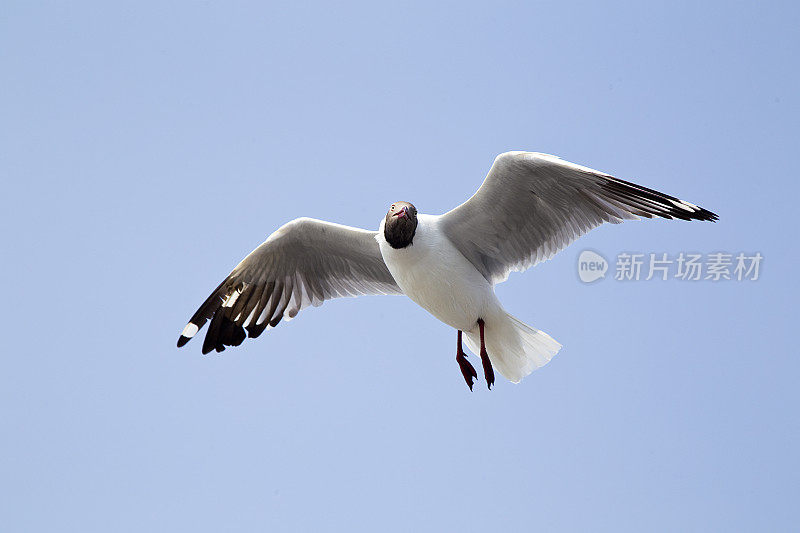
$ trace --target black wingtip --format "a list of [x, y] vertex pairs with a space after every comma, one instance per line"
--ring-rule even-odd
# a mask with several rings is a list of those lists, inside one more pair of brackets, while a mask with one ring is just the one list
[[177, 347], [180, 348], [187, 344], [191, 338], [183, 335], [181, 335], [178, 340], [177, 343]]
[[708, 221], [715, 222], [719, 219], [718, 215], [708, 210], [675, 197], [634, 183], [617, 178], [608, 177], [603, 184], [604, 191], [613, 199], [629, 205], [634, 213], [649, 218], [653, 216], [669, 219]]
[[712, 222], [716, 222], [719, 220], [719, 216], [717, 214], [706, 209], [692, 204], [688, 204], [693, 208], [693, 212], [688, 213], [688, 220], [708, 221]]
[[719, 220], [719, 216], [717, 214], [707, 210], [703, 209], [701, 212], [704, 212], [705, 215], [706, 213], [708, 218], [704, 219], [715, 223]]

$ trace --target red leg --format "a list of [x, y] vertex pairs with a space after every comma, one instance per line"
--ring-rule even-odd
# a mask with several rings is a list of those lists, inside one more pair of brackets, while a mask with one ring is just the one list
[[477, 372], [467, 359], [462, 347], [462, 331], [458, 329], [457, 342], [457, 351], [456, 360], [458, 363], [463, 376], [471, 391], [473, 390], [474, 380], [472, 379], [477, 378]]
[[485, 347], [484, 332], [485, 323], [482, 319], [478, 319], [478, 323], [480, 331], [480, 355], [486, 381], [490, 390], [495, 381], [494, 371], [492, 365]]

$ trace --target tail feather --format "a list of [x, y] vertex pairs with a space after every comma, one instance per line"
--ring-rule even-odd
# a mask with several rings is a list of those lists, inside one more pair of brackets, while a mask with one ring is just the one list
[[[547, 364], [560, 349], [561, 345], [546, 333], [531, 327], [509, 314], [502, 313], [492, 319], [486, 318], [485, 335], [485, 345], [491, 361], [495, 369], [512, 382], [517, 383], [533, 371]], [[479, 331], [476, 327], [473, 331], [465, 332], [466, 343], [469, 349], [477, 355], [480, 350], [480, 340]]]

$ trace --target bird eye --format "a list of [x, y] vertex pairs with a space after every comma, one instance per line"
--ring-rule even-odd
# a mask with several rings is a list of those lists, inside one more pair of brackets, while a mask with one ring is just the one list
[[395, 209], [395, 205], [393, 204], [391, 207], [391, 209]]

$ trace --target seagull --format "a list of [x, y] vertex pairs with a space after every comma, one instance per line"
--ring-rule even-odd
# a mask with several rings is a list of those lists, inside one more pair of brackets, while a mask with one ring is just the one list
[[248, 337], [253, 339], [309, 306], [317, 306], [332, 298], [379, 294], [404, 294], [439, 320], [457, 330], [456, 360], [470, 391], [478, 374], [462, 348], [462, 334], [470, 351], [479, 356], [489, 390], [495, 382], [494, 369], [514, 384], [550, 361], [562, 346], [547, 334], [528, 325], [506, 312], [494, 292], [494, 286], [506, 280], [512, 271], [523, 271], [555, 255], [583, 234], [605, 222], [616, 223], [640, 217], [708, 221], [717, 221], [717, 214], [677, 198], [547, 154], [512, 150], [497, 156], [480, 189], [464, 203], [442, 215], [419, 214], [413, 204], [403, 201], [393, 202], [376, 232], [310, 218], [299, 218], [286, 223], [244, 258], [200, 306], [180, 335], [177, 346], [182, 348], [210, 320], [201, 351], [205, 354], [241, 344]]

